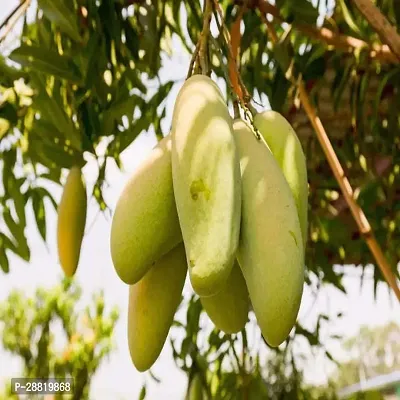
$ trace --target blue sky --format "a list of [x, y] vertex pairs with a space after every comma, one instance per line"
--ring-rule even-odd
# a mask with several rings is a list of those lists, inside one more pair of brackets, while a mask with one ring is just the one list
[[[127, 345], [126, 332], [126, 323], [128, 287], [118, 279], [112, 265], [109, 248], [110, 218], [98, 213], [98, 209], [95, 200], [90, 200], [88, 214], [86, 235], [83, 243], [80, 264], [76, 277], [83, 290], [82, 308], [89, 302], [92, 294], [103, 288], [105, 294], [106, 304], [119, 306], [120, 312], [120, 319], [114, 334], [117, 348], [108, 361], [104, 363], [95, 377], [92, 385], [91, 398], [98, 400], [113, 398], [136, 398], [143, 382], [144, 376], [136, 371], [131, 362]], [[316, 299], [309, 288], [305, 290], [300, 311], [300, 321], [306, 326], [312, 327], [319, 313], [334, 315], [338, 312], [343, 312], [344, 317], [323, 331], [323, 337], [328, 348], [335, 356], [344, 357], [338, 342], [327, 339], [329, 333], [341, 334], [347, 336], [355, 334], [361, 324], [380, 325], [400, 315], [400, 306], [384, 285], [378, 287], [376, 302], [372, 296], [373, 288], [370, 270], [361, 289], [358, 270], [347, 268], [348, 274], [344, 280], [344, 285], [348, 291], [348, 297], [333, 288], [323, 288]], [[29, 212], [27, 234], [32, 253], [31, 262], [28, 264], [15, 257], [10, 257], [11, 271], [8, 275], [0, 274], [0, 301], [5, 299], [12, 288], [18, 288], [27, 293], [33, 293], [38, 286], [50, 287], [58, 283], [62, 275], [57, 258], [55, 234], [56, 230], [56, 213], [49, 208], [47, 218], [49, 237], [47, 245], [44, 244], [37, 231], [33, 216]], [[117, 199], [130, 175], [147, 156], [156, 142], [153, 131], [141, 135], [122, 155], [123, 171], [119, 171], [111, 162], [106, 175], [109, 187], [105, 192], [106, 202], [114, 209]], [[175, 367], [170, 346], [166, 345], [153, 370], [156, 376], [162, 379], [162, 384], [151, 383], [148, 390], [148, 399], [183, 399], [187, 381], [185, 375]], [[177, 45], [171, 59], [165, 58], [161, 75], [162, 81], [185, 78], [190, 57]], [[306, 377], [309, 382], [323, 382], [332, 369], [331, 365], [323, 360], [322, 355], [318, 353], [313, 357], [303, 343], [299, 343], [297, 352], [307, 354]], [[19, 376], [20, 364], [0, 349], [0, 381]], [[83, 171], [90, 190], [97, 177], [97, 169], [94, 160], [89, 159]], [[170, 123], [171, 113], [179, 85], [175, 85], [168, 98], [167, 115], [164, 126], [167, 130]], [[0, 7], [0, 21], [18, 4], [18, 0], [2, 0]], [[52, 192], [58, 201], [61, 194], [61, 187], [53, 187]], [[190, 285], [188, 281], [185, 286], [185, 293], [190, 293]], [[7, 46], [0, 46], [0, 52], [4, 52]], [[254, 331], [250, 328], [252, 334], [259, 335], [258, 330]], [[209, 320], [203, 321], [210, 326]]]

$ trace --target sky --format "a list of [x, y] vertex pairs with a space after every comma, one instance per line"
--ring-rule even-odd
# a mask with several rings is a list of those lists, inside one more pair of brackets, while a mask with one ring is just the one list
[[[98, 400], [113, 398], [133, 399], [137, 397], [147, 375], [136, 372], [131, 362], [127, 342], [127, 310], [128, 286], [121, 282], [115, 273], [110, 256], [109, 241], [111, 218], [99, 213], [95, 200], [91, 199], [89, 203], [85, 237], [83, 242], [79, 267], [75, 277], [83, 290], [82, 309], [89, 303], [93, 293], [104, 290], [106, 305], [119, 306], [120, 318], [114, 333], [114, 339], [117, 347], [108, 360], [103, 363], [93, 380], [91, 390], [91, 398]], [[346, 276], [344, 280], [347, 296], [332, 287], [323, 288], [316, 298], [310, 289], [305, 289], [299, 314], [299, 321], [311, 330], [320, 312], [332, 316], [339, 312], [343, 312], [343, 317], [322, 330], [323, 341], [332, 354], [340, 359], [347, 357], [341, 349], [339, 341], [328, 339], [331, 334], [340, 334], [346, 337], [356, 334], [360, 326], [366, 324], [372, 326], [382, 325], [391, 320], [400, 320], [400, 306], [384, 285], [378, 285], [376, 300], [372, 299], [373, 285], [371, 277], [371, 270], [367, 270], [367, 277], [360, 288], [359, 272], [353, 268], [346, 268]], [[58, 261], [56, 249], [56, 212], [49, 206], [47, 210], [48, 238], [47, 245], [43, 242], [38, 232], [31, 212], [28, 213], [27, 228], [26, 232], [31, 250], [31, 261], [27, 263], [14, 256], [10, 257], [10, 273], [6, 275], [0, 272], [0, 301], [6, 299], [12, 289], [18, 288], [29, 294], [39, 287], [51, 287], [59, 283], [62, 273]], [[143, 133], [121, 155], [123, 168], [122, 172], [111, 162], [107, 168], [106, 178], [110, 185], [105, 191], [105, 200], [113, 210], [120, 194], [129, 177], [147, 156], [156, 142], [154, 132]], [[162, 380], [159, 385], [148, 379], [147, 399], [154, 400], [162, 398], [175, 399], [183, 399], [187, 383], [186, 377], [174, 364], [171, 350], [168, 341], [153, 369], [154, 374]], [[333, 367], [318, 353], [312, 355], [305, 344], [300, 344], [298, 351], [307, 354], [305, 377], [308, 382], [320, 383], [326, 380]], [[190, 58], [181, 48], [177, 46], [171, 59], [164, 58], [161, 76], [163, 81], [181, 79], [185, 78]], [[15, 359], [0, 349], [0, 381], [19, 376], [21, 366]], [[89, 159], [83, 171], [89, 192], [97, 177], [97, 168], [93, 159]], [[168, 128], [175, 98], [180, 86], [178, 83], [170, 92], [167, 102], [167, 116], [163, 125]], [[18, 0], [2, 0], [0, 7], [0, 22], [15, 6]], [[61, 187], [53, 186], [51, 190], [58, 202], [61, 195]], [[187, 280], [184, 291], [187, 295], [191, 290], [190, 284]], [[0, 44], [0, 52], [6, 51]]]

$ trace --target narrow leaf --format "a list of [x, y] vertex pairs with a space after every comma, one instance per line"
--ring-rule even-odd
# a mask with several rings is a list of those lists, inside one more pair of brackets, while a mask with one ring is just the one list
[[146, 387], [145, 383], [142, 387], [142, 388], [139, 395], [139, 400], [144, 400], [146, 396]]
[[45, 242], [46, 240], [46, 216], [44, 203], [43, 198], [34, 188], [31, 192], [31, 195], [32, 205], [35, 217], [36, 222], [39, 232]]
[[76, 20], [74, 17], [77, 13], [72, 13], [70, 9], [66, 7], [64, 0], [38, 0], [38, 5], [42, 10], [45, 16], [64, 32], [70, 36], [70, 38], [78, 42], [81, 42], [81, 38]]
[[342, 9], [343, 16], [350, 29], [354, 31], [357, 35], [361, 36], [362, 34], [359, 28], [355, 22], [353, 17], [351, 13], [346, 4], [345, 0], [339, 0], [341, 9]]

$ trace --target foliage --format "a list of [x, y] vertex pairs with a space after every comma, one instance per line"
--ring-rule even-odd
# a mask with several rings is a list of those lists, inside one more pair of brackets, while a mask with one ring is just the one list
[[[33, 297], [29, 297], [20, 291], [14, 289], [8, 297], [0, 306], [0, 321], [2, 344], [5, 350], [22, 359], [23, 369], [21, 376], [29, 378], [45, 377], [74, 378], [74, 390], [73, 399], [88, 399], [91, 379], [100, 365], [113, 349], [112, 333], [119, 316], [116, 308], [106, 313], [103, 293], [94, 296], [92, 304], [82, 311], [78, 311], [78, 302], [81, 296], [81, 289], [70, 280], [66, 279], [58, 285], [50, 289], [39, 288]], [[6, 392], [7, 398], [14, 398], [11, 392]], [[61, 337], [54, 335], [61, 332]]]
[[[98, 177], [92, 193], [102, 210], [108, 209], [103, 197], [107, 167], [112, 160], [120, 167], [120, 155], [141, 133], [153, 128], [159, 137], [165, 135], [160, 124], [166, 116], [166, 100], [175, 82], [161, 80], [160, 71], [164, 57], [175, 56], [178, 49], [193, 52], [202, 27], [202, 7], [198, 0], [158, 0], [151, 2], [140, 0], [40, 0], [33, 20], [25, 18], [19, 44], [11, 53], [0, 57], [0, 169], [2, 177], [0, 188], [0, 238], [0, 266], [6, 274], [10, 269], [9, 257], [12, 252], [27, 262], [31, 257], [26, 237], [26, 209], [32, 207], [40, 234], [46, 241], [46, 203], [58, 206], [46, 188], [47, 181], [63, 184], [63, 170], [74, 165], [84, 165], [88, 159], [95, 157], [98, 167]], [[351, 2], [343, 0], [311, 2], [307, 0], [276, 0], [276, 6], [262, 0], [251, 0], [244, 13], [240, 52], [240, 73], [255, 105], [261, 102], [284, 114], [297, 131], [306, 154], [309, 180], [309, 242], [306, 258], [308, 283], [331, 284], [343, 292], [342, 273], [332, 268], [335, 263], [356, 265], [362, 268], [374, 262], [362, 236], [357, 229], [308, 119], [299, 104], [296, 90], [286, 77], [288, 62], [293, 61], [294, 71], [301, 74], [351, 184], [355, 189], [355, 196], [370, 221], [376, 237], [395, 272], [400, 255], [399, 223], [400, 219], [400, 121], [398, 114], [400, 99], [400, 78], [398, 62], [384, 52], [379, 37]], [[193, 315], [187, 325], [187, 337], [181, 346], [186, 352], [174, 353], [182, 369], [190, 370], [182, 357], [193, 349], [197, 365], [211, 352], [227, 348], [232, 360], [234, 356], [231, 343], [241, 338], [222, 337], [218, 332], [211, 333], [209, 350], [197, 351], [198, 319], [202, 311], [196, 301], [191, 301], [188, 309]], [[228, 75], [227, 60], [230, 53], [218, 32], [209, 49], [211, 66], [215, 76], [226, 79]], [[395, 0], [379, 0], [375, 3], [395, 26], [400, 22], [399, 8]], [[228, 29], [233, 24], [242, 2], [225, 0], [220, 2]], [[271, 37], [260, 11], [267, 8], [274, 17], [274, 25], [279, 37], [285, 35], [274, 49], [270, 42]], [[322, 316], [312, 333], [298, 326], [295, 332], [306, 337], [312, 347], [319, 344], [319, 325], [327, 320]], [[261, 379], [255, 360], [244, 372]], [[383, 278], [378, 268], [374, 267], [375, 288]], [[232, 381], [232, 375], [219, 373], [218, 382]], [[233, 385], [244, 385], [237, 379]], [[232, 100], [228, 84], [227, 95]]]
[[[25, 20], [20, 45], [1, 61], [0, 147], [2, 155], [3, 194], [1, 198], [1, 212], [8, 228], [1, 231], [0, 264], [5, 271], [9, 270], [7, 254], [12, 252], [29, 261], [30, 252], [23, 233], [25, 226], [25, 207], [33, 207], [40, 231], [45, 239], [46, 229], [44, 199], [52, 197], [43, 187], [44, 180], [60, 181], [61, 169], [85, 163], [84, 153], [91, 153], [98, 161], [98, 180], [92, 192], [102, 210], [107, 209], [102, 194], [108, 161], [113, 160], [119, 165], [120, 155], [139, 134], [153, 127], [158, 135], [162, 137], [161, 121], [166, 115], [165, 100], [175, 82], [160, 82], [159, 72], [163, 56], [172, 54], [172, 45], [191, 51], [197, 41], [202, 22], [201, 7], [197, 1], [156, 1], [154, 8], [145, 2], [80, 0], [72, 2], [58, 1], [41, 1], [33, 22]], [[399, 147], [399, 122], [397, 116], [399, 76], [397, 64], [370, 57], [369, 48], [378, 46], [378, 38], [363, 18], [353, 7], [342, 1], [336, 2], [331, 18], [324, 18], [324, 27], [341, 33], [355, 36], [365, 41], [365, 46], [352, 52], [344, 51], [342, 47], [327, 48], [326, 43], [306, 32], [319, 32], [321, 28], [316, 22], [317, 10], [306, 0], [301, 2], [279, 1], [281, 16], [294, 24], [287, 38], [294, 45], [295, 53], [290, 54], [298, 71], [302, 74], [340, 159], [346, 168], [360, 204], [364, 209], [394, 269], [399, 258], [398, 227], [399, 213], [397, 188], [400, 180]], [[255, 101], [268, 99], [272, 107], [285, 115], [298, 131], [307, 155], [310, 190], [310, 223], [309, 235], [312, 245], [308, 246], [307, 263], [309, 273], [343, 290], [340, 274], [332, 271], [332, 263], [352, 263], [364, 266], [373, 260], [349, 213], [318, 143], [302, 110], [297, 108], [296, 93], [285, 77], [279, 61], [288, 56], [284, 41], [273, 52], [268, 44], [268, 33], [258, 10], [251, 8], [244, 15], [244, 30], [240, 46], [242, 78]], [[228, 53], [225, 45], [220, 50], [211, 45], [213, 71], [220, 77], [226, 77], [226, 65], [221, 62]], [[231, 25], [237, 10], [230, 1], [223, 1], [226, 24]], [[391, 21], [396, 21], [395, 7], [388, 0], [381, 5]], [[307, 29], [296, 21], [303, 19], [307, 9]], [[376, 283], [383, 278], [376, 267], [374, 279]], [[22, 69], [9, 65], [9, 59], [19, 63]], [[283, 33], [284, 25], [277, 25], [278, 34]], [[99, 143], [106, 147], [100, 154]], [[156, 90], [147, 89], [154, 83]]]

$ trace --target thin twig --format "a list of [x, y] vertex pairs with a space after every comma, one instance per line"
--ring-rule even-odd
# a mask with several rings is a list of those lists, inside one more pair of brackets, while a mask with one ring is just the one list
[[370, 24], [375, 30], [377, 32], [383, 43], [386, 43], [397, 57], [400, 61], [400, 36], [394, 26], [392, 26], [385, 16], [381, 12], [370, 0], [353, 0], [353, 1], [359, 10]]
[[[290, 76], [291, 83], [298, 88], [300, 100], [307, 115], [313, 127], [333, 173], [339, 185], [361, 234], [364, 238], [380, 269], [385, 279], [394, 292], [400, 302], [400, 290], [398, 286], [396, 278], [374, 235], [371, 227], [362, 209], [355, 201], [353, 190], [336, 154], [323, 125], [314, 107], [310, 101], [302, 79]], [[276, 35], [270, 35], [274, 44], [278, 41], [272, 38], [277, 37], [276, 33], [272, 24], [267, 28], [274, 31]]]
[[[330, 46], [350, 52], [354, 52], [354, 50], [364, 49], [368, 50], [370, 58], [390, 63], [399, 63], [399, 60], [387, 45], [379, 45], [375, 44], [371, 45], [364, 41], [354, 37], [336, 33], [325, 27], [319, 28], [302, 23], [293, 23], [293, 27], [297, 30], [305, 34], [311, 38], [319, 40]], [[277, 7], [271, 4], [266, 0], [259, 0], [255, 2], [257, 7], [263, 15], [267, 14], [272, 15], [277, 22], [286, 22], [280, 13]]]
[[25, 0], [25, 1], [16, 6], [0, 25], [0, 30], [4, 28], [4, 31], [1, 33], [0, 38], [0, 43], [5, 39], [8, 34], [12, 29], [18, 20], [25, 12], [29, 6], [31, 2], [31, 0]]
[[210, 24], [212, 16], [212, 0], [205, 0], [203, 26], [200, 39], [199, 54], [199, 60], [202, 71], [203, 74], [207, 74], [208, 70], [207, 51], [207, 47], [208, 39], [210, 31]]
[[194, 64], [197, 58], [199, 50], [200, 42], [198, 42], [194, 50], [190, 63], [188, 71], [186, 78], [187, 79], [191, 77], [192, 75]]
[[[222, 32], [228, 51], [228, 55], [231, 60], [234, 60], [233, 52], [230, 43], [230, 37], [229, 32], [225, 24], [222, 10], [218, 1], [219, 0], [214, 0], [214, 5], [217, 12], [221, 21], [220, 24], [220, 30], [222, 27]], [[235, 61], [235, 72], [240, 85], [243, 92], [243, 100], [239, 99], [241, 104], [243, 108], [247, 108], [247, 104], [251, 98], [247, 89], [242, 79]], [[216, 19], [218, 24], [218, 20]]]

